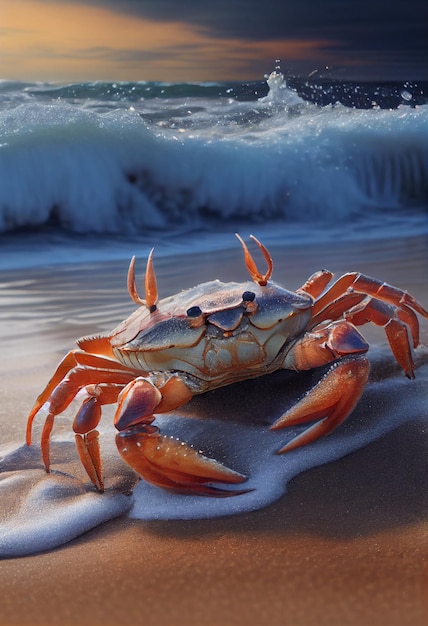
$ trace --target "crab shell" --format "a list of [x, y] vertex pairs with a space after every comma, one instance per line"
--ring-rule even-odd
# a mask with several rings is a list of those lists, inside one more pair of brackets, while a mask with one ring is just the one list
[[150, 312], [146, 306], [142, 306], [116, 328], [108, 337], [115, 358], [126, 366], [149, 372], [175, 371], [189, 374], [204, 382], [204, 390], [270, 372], [280, 367], [285, 347], [290, 348], [294, 339], [304, 331], [311, 316], [312, 297], [306, 294], [295, 294], [272, 282], [264, 286], [249, 281], [242, 283], [223, 283], [215, 279], [160, 301], [154, 311]]

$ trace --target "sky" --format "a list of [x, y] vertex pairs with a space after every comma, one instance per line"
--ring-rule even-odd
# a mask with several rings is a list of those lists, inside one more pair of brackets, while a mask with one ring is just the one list
[[279, 58], [284, 74], [306, 76], [310, 74], [348, 79], [399, 80], [428, 79], [428, 41], [427, 0], [73, 0], [0, 0], [0, 79], [72, 82], [100, 80], [114, 81], [143, 80], [173, 81], [260, 80], [274, 68]]

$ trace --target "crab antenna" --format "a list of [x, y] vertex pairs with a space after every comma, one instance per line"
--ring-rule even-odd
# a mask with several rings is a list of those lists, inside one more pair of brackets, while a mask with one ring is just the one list
[[156, 308], [158, 296], [157, 282], [153, 264], [153, 258], [154, 248], [152, 248], [149, 254], [146, 268], [145, 283], [146, 301], [146, 305], [149, 309], [152, 313]]
[[264, 275], [260, 273], [254, 260], [249, 251], [247, 246], [239, 234], [235, 233], [243, 248], [245, 261], [248, 270], [254, 282], [258, 283], [261, 287], [266, 285], [272, 274], [273, 268], [273, 262], [270, 253], [257, 238], [252, 235], [249, 236], [259, 247], [267, 263], [268, 267], [267, 271]]
[[146, 306], [146, 302], [139, 297], [136, 287], [135, 278], [135, 271], [134, 269], [136, 256], [133, 256], [130, 263], [128, 271], [127, 282], [128, 291], [134, 303]]
[[153, 255], [154, 249], [152, 249], [149, 254], [147, 263], [145, 280], [146, 300], [140, 298], [136, 287], [135, 276], [135, 256], [132, 257], [129, 268], [127, 282], [128, 290], [132, 300], [137, 304], [145, 306], [152, 312], [156, 310], [157, 298], [158, 295], [156, 278], [153, 265]]

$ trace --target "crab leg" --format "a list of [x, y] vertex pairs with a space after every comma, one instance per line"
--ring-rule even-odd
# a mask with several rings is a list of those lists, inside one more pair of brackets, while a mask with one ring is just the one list
[[[41, 448], [43, 461], [47, 472], [50, 472], [50, 439], [55, 417], [66, 409], [80, 389], [86, 387], [92, 398], [85, 400], [76, 416], [73, 427], [76, 433], [85, 435], [96, 427], [101, 416], [100, 405], [108, 403], [115, 402], [120, 391], [136, 374], [125, 369], [113, 370], [100, 369], [79, 365], [69, 371], [66, 378], [62, 379], [56, 386], [50, 396], [46, 398], [49, 402], [49, 412], [46, 418], [41, 437]], [[39, 404], [41, 397], [45, 402], [46, 389], [39, 398], [28, 419], [27, 426], [27, 444], [31, 445], [31, 429], [34, 418], [40, 408]], [[80, 443], [77, 444], [82, 461], [91, 478], [91, 473], [82, 457]], [[87, 447], [91, 450], [95, 450], [96, 444], [92, 439]], [[94, 452], [94, 463], [99, 465], [96, 460], [97, 452]], [[70, 355], [66, 355], [69, 363], [71, 359]], [[108, 388], [109, 392], [103, 391], [103, 387]], [[109, 364], [116, 365], [110, 360]], [[58, 369], [54, 377], [55, 379], [58, 373]]]
[[30, 413], [27, 421], [26, 440], [27, 445], [31, 445], [32, 437], [32, 425], [35, 417], [41, 408], [48, 400], [52, 392], [70, 370], [77, 364], [75, 356], [76, 351], [70, 351], [62, 360], [58, 366], [57, 369], [45, 388], [39, 395]]
[[395, 287], [357, 272], [353, 272], [342, 275], [315, 303], [313, 311], [315, 315], [328, 304], [350, 289], [372, 296], [376, 296], [380, 300], [384, 301], [397, 306], [406, 305], [410, 307], [424, 317], [428, 317], [428, 311], [424, 309], [422, 305], [409, 294]]
[[[75, 433], [75, 441], [80, 459], [91, 481], [100, 492], [104, 490], [100, 449], [99, 442], [99, 434], [96, 428], [101, 418], [101, 405], [115, 403], [120, 393], [125, 386], [125, 382], [119, 383], [109, 383], [103, 382], [99, 384], [86, 385], [85, 389], [89, 396], [83, 402], [75, 417], [73, 424], [73, 429]], [[63, 380], [52, 395], [50, 412], [47, 417], [44, 426], [41, 439], [42, 458], [47, 472], [50, 472], [50, 438], [55, 416], [63, 411], [74, 396], [77, 391], [75, 387], [70, 387], [70, 378]], [[106, 372], [101, 369], [100, 378], [106, 380]], [[77, 377], [83, 373], [75, 369], [71, 372]]]
[[319, 297], [332, 279], [333, 275], [330, 271], [326, 270], [321, 270], [314, 273], [309, 278], [300, 288], [295, 291], [298, 293], [303, 292], [308, 294], [315, 298]]
[[[322, 321], [335, 320], [342, 316], [356, 325], [362, 325], [368, 322], [384, 327], [392, 351], [398, 363], [404, 370], [407, 377], [414, 378], [414, 366], [409, 336], [410, 331], [413, 345], [415, 349], [419, 343], [419, 324], [416, 312], [428, 318], [428, 311], [423, 308], [421, 304], [406, 292], [360, 273], [352, 272], [342, 276], [322, 295], [315, 301], [312, 311], [313, 315], [308, 330], [313, 329]], [[315, 296], [327, 279], [329, 273], [324, 270], [313, 275], [301, 289]]]
[[75, 439], [76, 447], [78, 451], [80, 460], [86, 471], [91, 481], [101, 494], [104, 490], [104, 484], [102, 478], [102, 466], [99, 442], [99, 434], [97, 430], [93, 430], [83, 436], [78, 434], [75, 435]]
[[[32, 435], [32, 425], [35, 417], [41, 408], [50, 398], [52, 394], [57, 387], [76, 366], [91, 366], [95, 369], [100, 369], [131, 372], [129, 368], [107, 357], [92, 354], [79, 350], [73, 350], [68, 352], [59, 364], [55, 372], [45, 388], [37, 398], [27, 420], [26, 441], [27, 445], [31, 445]], [[87, 383], [96, 382], [88, 379]], [[75, 397], [71, 396], [70, 402]]]
[[335, 320], [340, 318], [343, 314], [345, 312], [357, 305], [363, 300], [367, 298], [366, 294], [355, 292], [351, 292], [343, 294], [328, 304], [311, 318], [308, 328], [313, 328], [321, 322], [327, 320]]
[[414, 365], [408, 331], [411, 333], [413, 347], [417, 347], [419, 343], [419, 323], [416, 315], [412, 309], [406, 305], [396, 306], [376, 298], [372, 298], [358, 292], [350, 292], [344, 294], [326, 306], [311, 319], [309, 328], [313, 328], [324, 320], [333, 320], [343, 315], [346, 320], [358, 326], [363, 325], [369, 322], [384, 327], [392, 352], [408, 378], [414, 378]]
[[413, 347], [416, 348], [419, 343], [419, 324], [417, 316], [411, 308], [405, 305], [395, 306], [379, 300], [375, 298], [371, 298], [366, 301], [357, 306], [357, 305], [347, 311], [345, 317], [349, 321], [358, 326], [366, 323], [371, 322], [379, 326], [384, 326], [392, 320], [398, 321], [407, 326], [410, 330], [413, 342]]
[[135, 376], [132, 372], [91, 368], [83, 366], [78, 366], [73, 368], [54, 390], [49, 399], [49, 410], [53, 415], [57, 415], [63, 412], [69, 405], [80, 390], [90, 384], [113, 382], [117, 384], [121, 383], [126, 384]]
[[75, 417], [73, 424], [73, 429], [75, 433], [75, 441], [81, 462], [94, 486], [101, 492], [105, 490], [102, 477], [102, 467], [99, 440], [99, 434], [96, 428], [101, 418], [101, 406], [105, 404], [110, 404], [117, 401], [118, 396], [124, 387], [124, 384], [108, 383], [103, 383], [95, 385], [88, 385], [85, 389], [89, 396], [83, 402], [81, 407]]
[[399, 308], [371, 297], [369, 301], [356, 306], [345, 315], [346, 319], [357, 325], [362, 325], [369, 321], [379, 326], [384, 326], [387, 337], [392, 351], [397, 361], [405, 372], [408, 378], [414, 378], [414, 365], [410, 343], [408, 329], [410, 329], [413, 341], [413, 346], [417, 347], [419, 340], [419, 325], [415, 313], [408, 307], [404, 305]]

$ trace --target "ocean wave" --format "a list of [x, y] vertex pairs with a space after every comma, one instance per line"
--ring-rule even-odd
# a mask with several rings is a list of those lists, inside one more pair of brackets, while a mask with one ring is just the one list
[[317, 222], [325, 224], [349, 221], [358, 216], [411, 208], [425, 212], [428, 198], [428, 105], [413, 107], [404, 105], [394, 109], [352, 109], [338, 104], [319, 107], [299, 97], [296, 91], [279, 86], [264, 96], [252, 101], [189, 95], [161, 100], [126, 100], [122, 106], [107, 106], [100, 99], [99, 85], [95, 96], [75, 103], [61, 91], [44, 102], [33, 97], [34, 87], [22, 89], [18, 98], [15, 84], [1, 83], [9, 102], [0, 113], [0, 232], [52, 225], [75, 232], [112, 233], [144, 233], [153, 229], [174, 228], [204, 228], [230, 220], [257, 222], [275, 219], [288, 222]]

